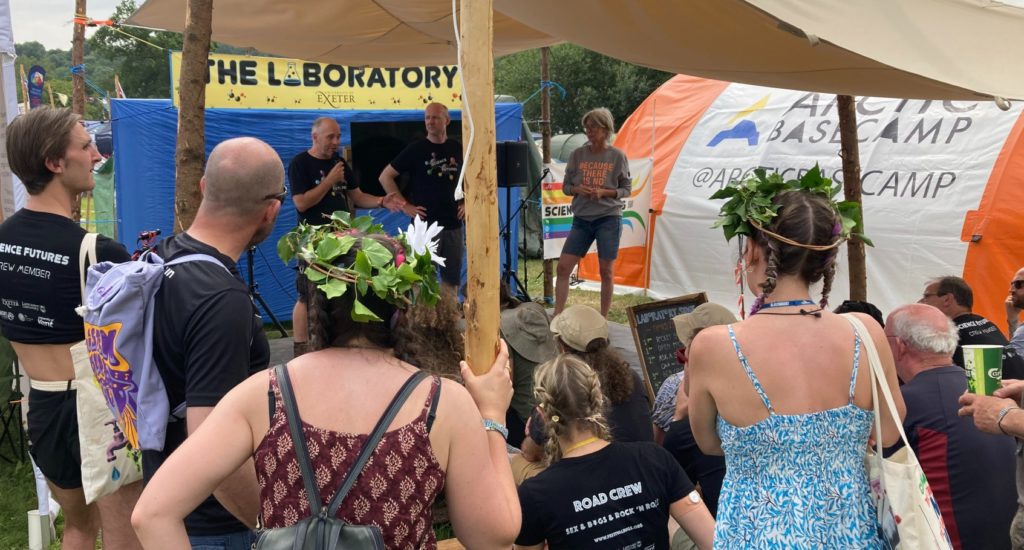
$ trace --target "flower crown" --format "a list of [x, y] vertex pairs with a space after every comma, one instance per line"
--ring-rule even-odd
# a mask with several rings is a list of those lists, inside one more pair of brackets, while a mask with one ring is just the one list
[[[711, 195], [710, 199], [729, 199], [721, 208], [718, 219], [712, 227], [722, 227], [727, 241], [738, 235], [752, 236], [755, 229], [787, 244], [817, 250], [832, 249], [853, 236], [860, 238], [866, 245], [873, 246], [872, 242], [861, 233], [855, 231], [862, 219], [861, 205], [854, 201], [835, 202], [835, 197], [841, 188], [838, 184], [834, 185], [831, 179], [822, 176], [820, 168], [817, 164], [797, 180], [785, 180], [777, 171], [769, 174], [762, 168], [755, 169], [752, 176], [742, 181], [734, 180], [725, 187]], [[839, 218], [834, 231], [834, 240], [828, 245], [814, 245], [796, 242], [765, 229], [776, 216], [779, 206], [772, 203], [775, 196], [782, 192], [791, 190], [809, 192], [822, 196], [828, 200]]]
[[[277, 245], [278, 256], [285, 262], [297, 259], [308, 264], [303, 274], [329, 299], [339, 297], [350, 291], [356, 292], [351, 313], [352, 320], [359, 322], [383, 322], [381, 318], [359, 300], [371, 292], [381, 299], [401, 309], [405, 309], [417, 300], [433, 305], [438, 301], [439, 285], [434, 264], [444, 265], [444, 258], [436, 255], [438, 243], [434, 238], [443, 229], [435, 223], [429, 225], [417, 217], [406, 231], [394, 237], [387, 236], [382, 227], [367, 216], [352, 218], [347, 212], [337, 211], [332, 214], [328, 222], [322, 225], [309, 225], [304, 222], [281, 238]], [[358, 242], [360, 246], [351, 265], [337, 265], [333, 262], [348, 253]], [[380, 235], [394, 244], [395, 253], [370, 235]]]

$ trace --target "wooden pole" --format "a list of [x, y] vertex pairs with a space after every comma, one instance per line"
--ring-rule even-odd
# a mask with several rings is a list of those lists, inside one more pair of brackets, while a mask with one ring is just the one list
[[463, 168], [466, 209], [467, 270], [468, 274], [466, 308], [466, 360], [476, 374], [488, 372], [496, 354], [500, 319], [499, 305], [498, 218], [493, 75], [493, 21], [492, 0], [461, 1], [460, 11], [461, 61], [462, 79], [465, 89], [462, 114], [464, 139], [470, 139], [468, 124], [471, 116], [473, 129]]
[[[549, 65], [550, 47], [541, 47], [541, 78], [542, 84], [541, 95], [541, 120], [542, 142], [542, 158], [545, 166], [551, 163], [551, 132], [550, 95], [550, 88], [542, 83], [550, 81], [550, 69]], [[545, 304], [554, 304], [554, 287], [553, 283], [555, 260], [543, 259], [543, 287]], [[544, 256], [544, 250], [542, 245], [542, 259]]]
[[[81, 21], [86, 17], [87, 9], [87, 4], [86, 0], [76, 0], [75, 9], [76, 16], [73, 28], [72, 53], [72, 66], [81, 66], [84, 61], [84, 40], [85, 26]], [[72, 111], [77, 114], [84, 116], [85, 112], [85, 77], [82, 71], [73, 74], [72, 103]]]
[[19, 65], [20, 79], [23, 100], [24, 106], [24, 112], [28, 113], [30, 109], [30, 104], [28, 92], [27, 81], [27, 77], [23, 65]]
[[[861, 170], [859, 158], [859, 146], [856, 117], [856, 102], [854, 97], [846, 95], [837, 95], [837, 109], [839, 120], [844, 193], [846, 200], [862, 203]], [[866, 256], [864, 242], [855, 236], [847, 242], [848, 257], [850, 300], [867, 301]], [[855, 232], [864, 233], [863, 215], [860, 217]]]
[[55, 107], [54, 95], [53, 92], [52, 87], [49, 82], [46, 85], [49, 96], [50, 105], [51, 107]]
[[193, 221], [201, 200], [199, 182], [203, 174], [205, 154], [205, 81], [212, 29], [213, 0], [188, 0], [186, 12], [186, 24], [183, 36], [182, 61], [179, 86], [179, 104], [176, 152], [175, 199], [175, 215], [174, 232], [181, 232], [187, 229]]

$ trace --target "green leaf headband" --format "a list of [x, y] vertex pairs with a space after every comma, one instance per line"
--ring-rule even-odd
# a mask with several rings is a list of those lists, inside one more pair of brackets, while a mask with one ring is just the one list
[[[363, 216], [352, 219], [348, 212], [338, 211], [332, 214], [329, 222], [322, 225], [309, 225], [304, 222], [281, 238], [277, 245], [278, 256], [286, 263], [294, 259], [307, 263], [304, 274], [329, 299], [339, 297], [350, 291], [356, 291], [350, 318], [358, 322], [382, 322], [383, 320], [361, 302], [360, 298], [371, 292], [381, 299], [404, 310], [418, 299], [431, 306], [438, 301], [439, 285], [434, 264], [444, 265], [444, 258], [437, 256], [437, 241], [433, 238], [443, 229], [435, 223], [428, 225], [417, 216], [406, 231], [394, 237], [387, 236], [380, 224], [375, 224], [370, 216]], [[335, 261], [350, 251], [359, 242], [359, 248], [351, 265], [335, 265]], [[380, 235], [395, 244], [395, 253], [369, 235]]]
[[[834, 198], [841, 187], [822, 175], [820, 168], [817, 164], [797, 180], [785, 180], [777, 171], [769, 174], [762, 168], [754, 169], [753, 175], [742, 181], [735, 180], [713, 194], [710, 199], [729, 199], [721, 208], [718, 219], [712, 227], [722, 227], [727, 241], [738, 235], [752, 236], [755, 229], [791, 245], [818, 250], [827, 250], [835, 247], [852, 236], [856, 236], [868, 245], [873, 246], [872, 242], [861, 233], [853, 232], [862, 219], [861, 205], [853, 201], [836, 202]], [[831, 244], [819, 246], [796, 242], [765, 229], [777, 215], [778, 205], [773, 204], [773, 200], [778, 193], [791, 190], [808, 192], [820, 195], [828, 199], [839, 220], [835, 239]]]

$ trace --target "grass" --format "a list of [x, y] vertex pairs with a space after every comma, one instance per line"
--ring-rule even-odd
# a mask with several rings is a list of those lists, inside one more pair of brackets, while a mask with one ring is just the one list
[[[0, 550], [27, 549], [27, 511], [35, 507], [36, 501], [34, 480], [30, 464], [27, 461], [13, 464], [0, 460], [0, 534]], [[543, 261], [539, 259], [520, 261], [519, 277], [527, 286], [528, 293], [537, 301], [543, 300]], [[621, 295], [614, 297], [609, 316], [610, 321], [627, 324], [626, 307], [652, 301], [649, 297], [638, 295]], [[595, 292], [571, 288], [567, 304], [587, 304], [599, 310], [599, 293]], [[453, 536], [450, 524], [443, 523], [434, 527], [439, 540]], [[57, 523], [58, 538], [62, 531], [63, 523], [59, 517]], [[59, 550], [59, 543], [53, 541], [50, 550]], [[268, 336], [277, 333], [268, 329]], [[285, 325], [290, 329], [290, 322]]]
[[[526, 285], [528, 294], [536, 301], [542, 301], [544, 296], [543, 287], [544, 283], [543, 260], [537, 259], [529, 259], [524, 261], [520, 259], [519, 279]], [[608, 320], [614, 322], [622, 324], [628, 324], [626, 309], [631, 306], [653, 301], [653, 299], [642, 295], [617, 295], [613, 297], [612, 305], [609, 311]], [[571, 287], [566, 305], [584, 304], [600, 311], [600, 293]], [[549, 307], [553, 307], [552, 303]]]

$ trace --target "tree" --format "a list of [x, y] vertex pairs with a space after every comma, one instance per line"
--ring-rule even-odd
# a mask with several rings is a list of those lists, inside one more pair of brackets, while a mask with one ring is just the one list
[[[70, 100], [72, 86], [70, 69], [71, 55], [69, 50], [48, 50], [39, 42], [27, 42], [15, 45], [18, 56], [16, 63], [23, 66], [27, 72], [32, 65], [38, 65], [46, 69], [46, 81], [53, 90], [57, 106], [70, 106]], [[85, 58], [86, 74], [90, 83], [105, 90], [112, 89], [113, 69], [106, 60], [98, 56], [87, 54]], [[87, 101], [85, 117], [90, 120], [97, 120], [109, 118], [101, 101], [104, 94], [90, 88], [87, 91]], [[67, 105], [61, 104], [57, 94], [65, 94], [69, 100]], [[18, 101], [23, 102], [21, 85], [17, 86]], [[43, 103], [49, 104], [48, 92], [44, 90]]]
[[[129, 97], [156, 98], [166, 98], [170, 96], [169, 66], [169, 51], [182, 49], [182, 35], [175, 33], [125, 27], [118, 27], [119, 32], [107, 27], [100, 27], [87, 43], [87, 51], [110, 60], [120, 78], [122, 86]], [[137, 8], [135, 0], [122, 0], [111, 17], [115, 22], [125, 21]]]
[[[661, 71], [645, 68], [602, 55], [573, 44], [561, 44], [550, 48], [550, 79], [564, 87], [567, 93], [564, 99], [556, 88], [552, 88], [551, 99], [552, 133], [581, 133], [580, 119], [585, 112], [596, 107], [608, 107], [612, 112], [619, 126], [648, 95], [674, 75]], [[511, 95], [524, 102], [524, 120], [538, 120], [540, 116], [540, 103], [537, 97], [530, 98], [540, 87], [540, 50], [529, 50], [497, 59], [495, 66], [496, 93]]]

